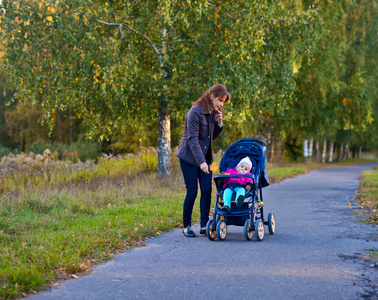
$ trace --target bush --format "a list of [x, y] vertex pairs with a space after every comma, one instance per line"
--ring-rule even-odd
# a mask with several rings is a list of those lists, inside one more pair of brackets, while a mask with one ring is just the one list
[[69, 145], [70, 144], [52, 142], [46, 141], [39, 141], [26, 148], [25, 152], [27, 153], [32, 152], [36, 154], [42, 154], [48, 148], [52, 153], [56, 151], [59, 155], [59, 159], [75, 161], [79, 159], [82, 161], [86, 161], [88, 159], [92, 160], [96, 160], [100, 155], [101, 149], [101, 145], [96, 142], [79, 140]]
[[0, 147], [0, 158], [1, 158], [4, 156], [10, 155], [8, 154], [13, 153], [14, 155], [15, 151], [15, 150], [10, 149], [12, 148], [4, 147]]

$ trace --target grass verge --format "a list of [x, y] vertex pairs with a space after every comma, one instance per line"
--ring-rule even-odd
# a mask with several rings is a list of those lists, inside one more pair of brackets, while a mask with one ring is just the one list
[[[357, 197], [358, 201], [358, 205], [360, 205], [367, 209], [368, 213], [364, 221], [365, 222], [371, 224], [377, 225], [378, 223], [378, 166], [374, 166], [372, 171], [366, 171], [361, 174], [361, 180], [359, 189]], [[375, 249], [368, 254], [369, 257], [378, 258], [378, 250]]]
[[[0, 222], [0, 250], [2, 254], [0, 260], [0, 298], [4, 299], [20, 297], [37, 291], [54, 282], [77, 276], [90, 270], [91, 264], [105, 261], [118, 253], [143, 244], [144, 239], [180, 226], [182, 217], [182, 191], [171, 187], [167, 181], [155, 180], [153, 174], [145, 175], [122, 183], [112, 184], [94, 189], [90, 186], [71, 187], [63, 189], [46, 190], [20, 195], [15, 202], [3, 201], [1, 205]], [[194, 218], [198, 222], [199, 208], [195, 207]]]
[[366, 171], [361, 174], [361, 179], [360, 186], [358, 192], [358, 196], [359, 204], [369, 209], [370, 213], [366, 221], [372, 224], [378, 224], [378, 172], [375, 170], [378, 170], [378, 166], [376, 166], [370, 171]]
[[[156, 178], [153, 171], [144, 172], [139, 170], [138, 174], [125, 173], [122, 166], [117, 173], [113, 163], [119, 164], [123, 166], [122, 162], [112, 162], [111, 168], [99, 164], [95, 170], [91, 170], [89, 177], [85, 176], [81, 170], [73, 171], [67, 180], [36, 180], [17, 187], [17, 191], [4, 189], [0, 199], [0, 273], [0, 299], [19, 298], [35, 292], [59, 281], [90, 272], [91, 265], [108, 260], [119, 253], [142, 245], [145, 239], [181, 226], [182, 216], [182, 203], [185, 192], [182, 176], [178, 166], [174, 164], [171, 178], [163, 180]], [[332, 165], [311, 164], [290, 165], [281, 168], [267, 167], [271, 183], [307, 172], [312, 169]], [[193, 223], [199, 222], [199, 201], [196, 201], [193, 216]], [[344, 162], [331, 166], [348, 164]]]

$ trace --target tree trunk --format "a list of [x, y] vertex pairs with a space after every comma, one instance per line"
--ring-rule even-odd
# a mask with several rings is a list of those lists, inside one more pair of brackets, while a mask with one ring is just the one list
[[309, 146], [308, 153], [310, 158], [312, 157], [313, 145], [313, 137], [310, 137], [309, 142]]
[[274, 131], [274, 127], [272, 124], [269, 129], [268, 144], [269, 142], [270, 153], [269, 162], [274, 163], [275, 157], [275, 146]]
[[343, 160], [348, 159], [350, 156], [349, 143], [346, 143], [344, 152], [343, 156]]
[[282, 147], [282, 142], [280, 137], [275, 139], [275, 158], [274, 162], [277, 164], [281, 164], [283, 162], [282, 155], [283, 152]]
[[160, 106], [158, 113], [158, 161], [157, 172], [158, 176], [165, 177], [170, 176], [171, 172], [171, 143], [170, 120], [170, 115], [168, 109]]
[[343, 157], [344, 150], [344, 146], [341, 142], [338, 149], [337, 161], [341, 161]]
[[271, 140], [269, 128], [269, 120], [263, 117], [262, 117], [260, 121], [260, 128], [258, 131], [258, 138], [266, 143], [266, 152], [265, 150], [266, 161], [269, 162], [271, 161], [271, 156], [272, 158], [271, 151], [272, 153], [271, 148], [270, 140]]
[[72, 110], [70, 106], [69, 111], [69, 142], [71, 146], [73, 142], [72, 126]]
[[62, 125], [61, 122], [61, 114], [59, 109], [57, 114], [58, 124], [58, 140], [61, 142], [63, 142]]
[[326, 157], [327, 140], [325, 137], [323, 141], [322, 156], [321, 154], [322, 160], [321, 159], [322, 163], [325, 163]]
[[333, 161], [334, 144], [334, 143], [332, 140], [330, 143], [329, 153], [329, 157], [328, 162], [332, 163]]
[[[158, 117], [158, 158], [157, 175], [161, 177], [166, 177], [170, 176], [171, 172], [171, 139], [170, 116], [170, 107], [168, 99], [167, 100], [168, 94], [167, 85], [164, 83], [161, 88], [161, 95], [159, 100]], [[166, 46], [167, 48], [167, 30], [165, 27], [163, 31], [162, 51], [159, 55], [160, 67], [163, 73], [163, 82], [171, 79], [169, 68], [166, 64], [167, 62], [167, 57], [166, 55], [167, 51]]]
[[303, 142], [303, 155], [305, 158], [308, 157], [308, 141], [306, 138]]
[[318, 140], [316, 140], [315, 143], [315, 150], [316, 162], [319, 163], [320, 161], [320, 144]]

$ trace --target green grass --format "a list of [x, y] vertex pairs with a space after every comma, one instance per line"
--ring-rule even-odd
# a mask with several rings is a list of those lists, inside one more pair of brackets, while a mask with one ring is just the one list
[[[378, 170], [378, 166], [374, 166], [372, 171], [366, 171], [361, 174], [361, 180], [357, 196], [358, 200], [358, 204], [368, 209], [368, 213], [364, 221], [367, 223], [377, 225], [378, 223]], [[378, 257], [378, 250], [374, 249], [367, 254], [370, 258], [377, 259]]]
[[[100, 263], [113, 257], [118, 253], [143, 245], [145, 239], [182, 226], [182, 207], [185, 191], [183, 179], [177, 162], [173, 164], [172, 175], [167, 179], [158, 179], [155, 175], [157, 158], [152, 155], [143, 156], [119, 159], [109, 158], [85, 169], [73, 165], [68, 171], [59, 169], [35, 175], [30, 182], [22, 172], [0, 183], [0, 299], [18, 298], [45, 288], [57, 281], [62, 280], [89, 272], [92, 264]], [[290, 177], [302, 174], [314, 168], [331, 165], [302, 164], [276, 168], [269, 166], [268, 173], [272, 183]], [[193, 216], [193, 223], [199, 222], [199, 201], [196, 201]]]
[[[43, 288], [48, 284], [56, 280], [69, 278], [72, 274], [76, 274], [88, 271], [92, 263], [102, 262], [112, 257], [117, 253], [141, 245], [143, 239], [180, 226], [182, 217], [182, 200], [184, 196], [182, 190], [168, 186], [166, 181], [154, 180], [151, 174], [132, 183], [118, 187], [112, 186], [108, 188], [103, 187], [99, 190], [91, 191], [88, 185], [86, 189], [71, 188], [66, 190], [40, 191], [22, 195], [15, 203], [7, 201], [1, 202], [0, 225], [0, 250], [2, 254], [0, 260], [0, 298], [18, 297]], [[198, 222], [199, 209], [197, 205], [194, 212], [194, 221]], [[144, 185], [143, 181], [156, 181], [148, 185]]]
[[378, 166], [373, 167], [375, 170], [370, 171], [366, 171], [361, 174], [361, 180], [359, 189], [358, 194], [359, 204], [369, 209], [369, 214], [366, 220], [369, 223], [378, 225], [378, 170]]

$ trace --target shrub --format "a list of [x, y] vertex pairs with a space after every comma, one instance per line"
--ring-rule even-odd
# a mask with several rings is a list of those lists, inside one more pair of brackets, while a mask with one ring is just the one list
[[16, 151], [11, 149], [12, 148], [4, 147], [0, 147], [0, 158], [4, 156], [11, 154], [9, 153], [13, 153]]
[[83, 140], [79, 140], [71, 144], [59, 143], [47, 141], [38, 141], [26, 148], [25, 152], [28, 153], [32, 152], [36, 154], [42, 154], [47, 148], [53, 153], [56, 151], [59, 155], [59, 159], [68, 160], [76, 162], [79, 158], [81, 161], [92, 160], [96, 160], [100, 156], [101, 146], [98, 142], [88, 141]]

